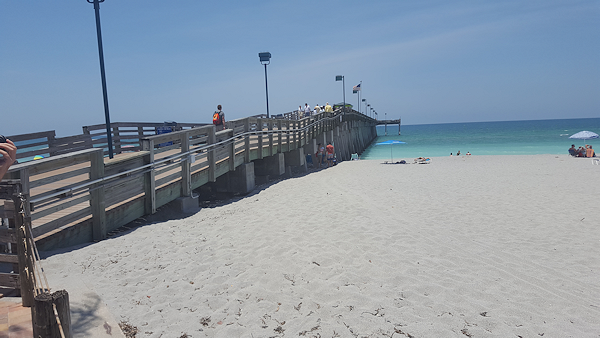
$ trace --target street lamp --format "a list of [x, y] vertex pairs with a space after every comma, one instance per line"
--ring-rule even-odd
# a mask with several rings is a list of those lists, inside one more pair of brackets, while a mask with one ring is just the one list
[[267, 116], [267, 118], [270, 118], [269, 112], [268, 97], [268, 93], [267, 72], [267, 65], [271, 63], [270, 62], [271, 54], [268, 52], [263, 52], [259, 53], [259, 58], [262, 65], [263, 63], [265, 70], [265, 76], [266, 96]]
[[371, 111], [370, 104], [367, 104], [366, 107], [368, 113], [372, 115], [371, 113], [373, 113]]
[[343, 110], [341, 111], [345, 111], [345, 79], [343, 75], [337, 75], [336, 77], [336, 81], [342, 81], [343, 83]]
[[104, 106], [105, 116], [107, 135], [107, 141], [109, 154], [109, 158], [113, 159], [113, 154], [112, 135], [110, 121], [108, 101], [105, 71], [103, 51], [101, 31], [99, 8], [100, 3], [104, 2], [104, 0], [85, 0], [89, 3], [93, 3], [94, 6], [96, 23], [97, 33], [98, 47], [100, 63], [101, 79], [102, 85]]

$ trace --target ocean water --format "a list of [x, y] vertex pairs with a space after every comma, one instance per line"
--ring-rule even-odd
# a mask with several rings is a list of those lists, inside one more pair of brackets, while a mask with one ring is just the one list
[[[569, 139], [569, 136], [583, 130], [587, 130], [600, 134], [600, 118], [588, 118], [584, 119], [570, 119], [514, 121], [460, 123], [416, 125], [401, 125], [401, 135], [398, 135], [398, 125], [387, 125], [387, 137], [384, 126], [377, 126], [378, 139], [360, 155], [362, 159], [392, 160], [409, 159], [420, 157], [434, 157], [454, 155], [460, 150], [462, 156], [468, 152], [474, 155], [523, 155], [546, 154], [568, 154], [568, 148], [574, 143], [577, 147], [590, 143], [600, 155], [600, 139], [587, 140], [584, 144], [583, 140]], [[391, 145], [375, 145], [386, 140], [399, 140], [407, 143]]]

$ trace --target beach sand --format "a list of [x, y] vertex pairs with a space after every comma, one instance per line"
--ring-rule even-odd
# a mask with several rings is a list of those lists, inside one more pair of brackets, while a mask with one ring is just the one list
[[138, 337], [423, 337], [600, 337], [600, 167], [588, 160], [552, 155], [530, 156], [472, 156], [433, 158], [430, 164], [385, 165], [377, 161], [349, 161], [330, 168], [258, 188], [254, 193], [179, 219], [150, 223], [105, 241], [54, 253], [42, 262], [52, 286], [58, 289], [84, 283], [105, 305], [117, 322], [126, 322], [138, 328]]

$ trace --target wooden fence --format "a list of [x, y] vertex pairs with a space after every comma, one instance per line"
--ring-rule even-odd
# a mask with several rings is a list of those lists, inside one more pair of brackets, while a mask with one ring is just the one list
[[[83, 126], [83, 134], [65, 137], [56, 137], [55, 130], [26, 134], [7, 136], [7, 138], [16, 143], [18, 147], [17, 158], [21, 162], [33, 159], [36, 155], [49, 157], [94, 147], [103, 148], [106, 156], [108, 153], [106, 131], [106, 126], [103, 124], [100, 125]], [[139, 151], [141, 142], [143, 138], [157, 133], [157, 128], [165, 127], [167, 123], [157, 123], [117, 122], [111, 124], [111, 130], [113, 141], [115, 155], [124, 152]], [[204, 123], [171, 123], [167, 126], [173, 131], [176, 131], [200, 126], [209, 125]]]
[[[18, 179], [27, 198], [33, 227], [32, 233], [41, 251], [104, 239], [109, 232], [146, 214], [154, 213], [157, 208], [181, 196], [190, 196], [193, 190], [208, 182], [212, 182], [244, 163], [300, 148], [327, 132], [334, 136], [338, 159], [350, 159], [350, 152], [365, 148], [376, 135], [375, 128], [376, 121], [361, 114], [349, 113], [343, 114], [338, 111], [299, 120], [273, 119], [254, 117], [228, 121], [226, 130], [216, 131], [215, 126], [209, 125], [179, 130], [159, 135], [147, 135], [155, 124], [140, 127], [140, 123], [119, 123], [112, 126], [113, 132], [117, 131], [118, 137], [113, 138], [119, 150], [113, 159], [106, 158], [104, 148], [101, 143], [94, 143], [100, 134], [100, 126], [83, 127], [93, 141], [89, 148], [52, 156], [39, 160], [12, 165], [8, 178]], [[134, 136], [130, 135], [132, 128], [136, 130]], [[128, 145], [132, 151], [126, 151]]]

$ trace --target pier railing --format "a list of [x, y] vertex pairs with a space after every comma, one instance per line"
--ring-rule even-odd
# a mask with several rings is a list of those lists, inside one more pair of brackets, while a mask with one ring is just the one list
[[[122, 152], [112, 159], [106, 158], [102, 145], [12, 166], [8, 177], [19, 180], [30, 211], [33, 236], [41, 249], [64, 247], [105, 238], [109, 232], [144, 215], [153, 213], [161, 206], [181, 196], [190, 196], [193, 190], [235, 169], [242, 164], [300, 148], [326, 132], [330, 132], [336, 145], [337, 159], [350, 159], [350, 153], [365, 147], [376, 136], [374, 132], [376, 121], [362, 115], [336, 111], [298, 120], [274, 119], [251, 117], [228, 121], [226, 130], [217, 131], [214, 124], [180, 130], [158, 135], [145, 135], [146, 131], [137, 123], [138, 136], [118, 139]], [[140, 144], [131, 148], [142, 150], [125, 152], [123, 144], [137, 140]], [[91, 138], [95, 138], [94, 131], [101, 129], [87, 127]], [[118, 124], [118, 129], [136, 124]]]

